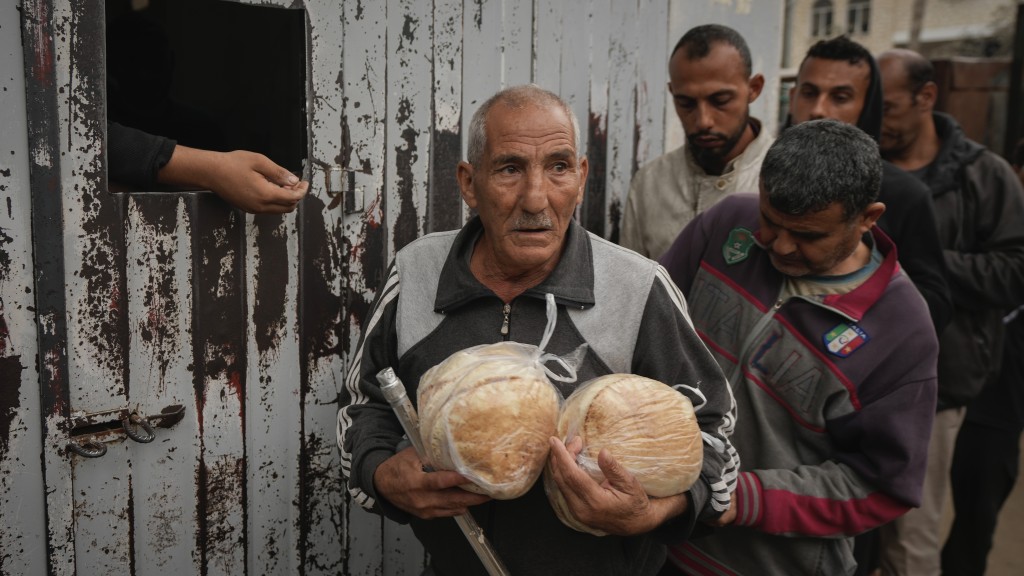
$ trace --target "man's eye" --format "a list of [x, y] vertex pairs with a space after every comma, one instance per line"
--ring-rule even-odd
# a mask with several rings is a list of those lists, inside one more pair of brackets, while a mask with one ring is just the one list
[[560, 173], [565, 172], [569, 169], [568, 163], [564, 162], [558, 162], [553, 165], [553, 171]]
[[691, 109], [695, 107], [695, 101], [690, 99], [675, 98], [675, 103], [677, 107], [684, 109]]
[[505, 174], [509, 175], [514, 174], [518, 172], [518, 168], [513, 165], [507, 165], [499, 168], [498, 171], [501, 174]]
[[727, 96], [725, 97], [721, 97], [713, 99], [712, 104], [716, 107], [723, 107], [728, 105], [732, 101], [732, 97]]

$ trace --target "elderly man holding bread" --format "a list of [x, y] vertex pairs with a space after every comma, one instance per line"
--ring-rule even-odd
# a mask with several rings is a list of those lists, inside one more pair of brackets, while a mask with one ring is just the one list
[[[338, 442], [352, 500], [396, 522], [409, 523], [431, 556], [430, 574], [456, 576], [486, 573], [451, 517], [471, 513], [510, 572], [516, 576], [568, 574], [639, 576], [657, 574], [666, 556], [666, 543], [684, 542], [698, 521], [711, 523], [728, 509], [739, 463], [729, 439], [735, 423], [734, 400], [719, 366], [692, 327], [684, 299], [661, 265], [586, 232], [572, 218], [583, 197], [588, 169], [587, 159], [578, 152], [579, 127], [570, 107], [556, 95], [531, 84], [503, 90], [484, 103], [471, 119], [467, 160], [458, 164], [457, 175], [462, 197], [477, 214], [461, 230], [427, 235], [400, 250], [391, 265], [385, 285], [374, 302], [344, 388], [338, 426]], [[504, 342], [541, 345], [547, 358], [565, 358], [573, 377], [556, 368], [553, 386], [564, 399], [585, 382], [610, 374], [635, 374], [652, 379], [689, 398], [696, 411], [699, 478], [686, 492], [664, 497], [650, 497], [634, 475], [607, 450], [601, 450], [592, 471], [581, 469], [581, 441], [571, 433], [540, 438], [547, 466], [545, 481], [534, 481], [519, 497], [499, 499], [465, 489], [469, 477], [421, 458], [411, 447], [402, 447], [402, 430], [374, 379], [383, 368], [392, 367], [414, 399], [428, 371], [464, 349]], [[555, 512], [543, 485], [560, 491], [559, 503], [587, 529], [571, 529]], [[455, 432], [486, 440], [488, 426]], [[500, 407], [490, 419], [497, 430], [503, 418], [522, 418], [501, 412]]]

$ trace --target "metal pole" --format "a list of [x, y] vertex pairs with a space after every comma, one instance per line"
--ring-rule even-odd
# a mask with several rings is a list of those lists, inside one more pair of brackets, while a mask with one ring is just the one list
[[[383, 394], [393, 409], [414, 448], [421, 458], [425, 457], [425, 451], [418, 428], [418, 415], [407, 395], [405, 387], [392, 369], [388, 367], [380, 371], [377, 375]], [[490, 575], [491, 576], [511, 576], [472, 515], [467, 513], [455, 517], [456, 522]]]

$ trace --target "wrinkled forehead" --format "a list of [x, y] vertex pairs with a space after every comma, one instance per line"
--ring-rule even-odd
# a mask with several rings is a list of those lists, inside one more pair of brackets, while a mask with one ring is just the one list
[[488, 111], [486, 119], [486, 149], [491, 152], [512, 146], [540, 146], [566, 148], [576, 155], [576, 146], [573, 126], [566, 112], [559, 103], [528, 103], [522, 104], [498, 102]]

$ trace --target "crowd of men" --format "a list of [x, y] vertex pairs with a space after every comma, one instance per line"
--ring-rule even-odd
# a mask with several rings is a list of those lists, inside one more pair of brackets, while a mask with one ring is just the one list
[[[342, 395], [337, 437], [352, 500], [393, 520], [410, 523], [431, 558], [426, 575], [487, 574], [452, 517], [471, 512], [512, 574], [662, 575], [685, 574], [982, 574], [997, 511], [1015, 481], [1022, 421], [1021, 330], [1011, 311], [1024, 304], [1024, 190], [1011, 164], [967, 138], [953, 118], [937, 111], [931, 62], [913, 51], [893, 50], [876, 57], [844, 36], [812, 46], [800, 65], [786, 125], [774, 136], [749, 111], [765, 84], [741, 35], [722, 25], [704, 25], [686, 32], [670, 55], [668, 89], [686, 136], [684, 144], [640, 168], [630, 185], [619, 247], [582, 229], [572, 217], [584, 194], [588, 168], [573, 111], [559, 96], [533, 85], [504, 89], [480, 106], [471, 120], [467, 158], [457, 168], [459, 192], [476, 215], [460, 230], [425, 236], [398, 252], [368, 317]], [[683, 495], [653, 499], [606, 453], [598, 462], [607, 481], [598, 484], [573, 461], [580, 447], [572, 438], [553, 439], [549, 467], [574, 516], [609, 535], [600, 537], [570, 529], [556, 518], [539, 483], [519, 500], [499, 501], [458, 488], [467, 480], [455, 471], [431, 471], [402, 440], [403, 432], [374, 379], [380, 369], [393, 367], [413, 399], [421, 374], [459, 349], [505, 340], [535, 344], [544, 339], [547, 353], [566, 355], [581, 349], [576, 385], [607, 373], [628, 372], [655, 378], [692, 398], [703, 435], [704, 462], [699, 481]], [[957, 523], [944, 548], [939, 540], [940, 515], [951, 474]], [[999, 379], [1004, 341], [1010, 361]]]

